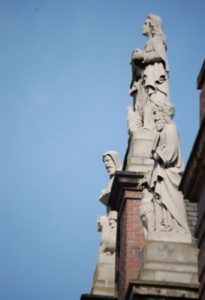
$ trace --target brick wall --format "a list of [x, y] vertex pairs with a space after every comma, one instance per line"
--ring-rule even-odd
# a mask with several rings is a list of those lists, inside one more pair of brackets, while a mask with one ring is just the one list
[[142, 225], [139, 213], [139, 208], [141, 197], [141, 192], [137, 191], [125, 191], [124, 196], [124, 205], [119, 217], [119, 242], [118, 265], [119, 274], [118, 281], [119, 299], [123, 300], [128, 286], [129, 281], [133, 279], [137, 279], [140, 270], [141, 262], [141, 257], [142, 249], [144, 245], [144, 237]]
[[194, 234], [197, 222], [197, 215], [198, 217], [197, 208], [197, 203], [193, 203], [188, 200], [185, 200], [185, 205], [187, 217], [188, 224], [191, 232], [193, 237], [194, 235]]

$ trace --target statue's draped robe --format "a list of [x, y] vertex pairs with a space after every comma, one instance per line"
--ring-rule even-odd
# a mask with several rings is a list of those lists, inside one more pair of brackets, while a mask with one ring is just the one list
[[[107, 206], [110, 195], [111, 190], [114, 178], [114, 175], [112, 175], [108, 183], [107, 188], [106, 188], [101, 191], [101, 195], [100, 195], [99, 199], [103, 204]], [[122, 169], [122, 166], [120, 160], [119, 154], [115, 151], [108, 151], [103, 154], [103, 157], [108, 156], [110, 156], [114, 163], [115, 167], [115, 171], [117, 171]]]
[[[177, 225], [180, 225], [179, 228], [182, 227], [184, 231], [188, 233], [189, 231], [187, 223], [183, 195], [178, 189], [180, 182], [183, 169], [183, 164], [181, 152], [180, 147], [179, 136], [177, 128], [174, 123], [170, 123], [165, 125], [164, 129], [159, 133], [157, 133], [156, 138], [158, 141], [158, 145], [156, 149], [156, 152], [159, 157], [159, 160], [155, 162], [151, 178], [150, 187], [154, 190], [154, 194], [158, 196], [161, 202], [165, 207], [170, 214], [173, 220], [177, 221]], [[157, 144], [157, 141], [154, 142]]]
[[149, 129], [153, 129], [154, 127], [153, 114], [152, 116], [154, 104], [170, 103], [169, 96], [168, 79], [168, 75], [169, 69], [166, 51], [163, 38], [161, 35], [156, 35], [149, 39], [145, 46], [144, 61], [145, 68], [143, 75], [143, 80], [142, 80], [144, 87], [146, 95], [143, 106], [144, 106], [144, 128]]
[[137, 91], [135, 102], [135, 109], [139, 116], [142, 116], [144, 128], [150, 130], [154, 128], [153, 113], [154, 104], [170, 103], [169, 96], [168, 79], [168, 75], [169, 69], [164, 39], [161, 35], [157, 35], [150, 37], [145, 46], [144, 57], [143, 65], [144, 69], [142, 72], [141, 78], [137, 84]]

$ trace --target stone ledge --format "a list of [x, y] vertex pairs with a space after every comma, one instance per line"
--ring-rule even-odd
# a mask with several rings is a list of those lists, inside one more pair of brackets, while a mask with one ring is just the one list
[[177, 299], [199, 299], [198, 290], [198, 285], [194, 284], [184, 284], [162, 283], [158, 283], [151, 281], [144, 281], [140, 280], [136, 281], [132, 280], [134, 281], [130, 281], [127, 291], [126, 295], [125, 300], [139, 300], [143, 299], [147, 300], [160, 299], [170, 299], [168, 300]]
[[115, 297], [106, 296], [98, 295], [86, 294], [82, 294], [80, 300], [117, 300], [117, 298]]
[[140, 172], [122, 171], [116, 171], [110, 195], [108, 202], [108, 204], [112, 210], [115, 210], [119, 212], [122, 208], [123, 204], [123, 198], [125, 189], [126, 190], [134, 191], [138, 191], [141, 192], [141, 190], [139, 187], [139, 183], [142, 178], [143, 178], [144, 174], [144, 172]]
[[176, 283], [187, 284], [193, 284], [198, 285], [198, 275], [197, 258], [198, 250], [195, 244], [185, 243], [161, 242], [147, 241], [143, 250], [143, 254], [142, 267], [140, 273], [139, 279], [143, 281], [151, 281], [157, 283], [172, 283], [174, 286]]

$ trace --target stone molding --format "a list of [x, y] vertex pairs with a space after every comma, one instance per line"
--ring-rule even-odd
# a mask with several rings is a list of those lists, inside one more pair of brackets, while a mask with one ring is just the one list
[[117, 299], [116, 297], [106, 296], [98, 295], [86, 294], [82, 294], [80, 300], [117, 300]]
[[125, 198], [124, 197], [125, 190], [135, 191], [139, 191], [139, 184], [141, 179], [143, 178], [144, 174], [143, 172], [139, 172], [121, 171], [116, 171], [111, 191], [110, 197], [108, 201], [108, 204], [111, 209], [111, 210], [115, 210], [119, 212], [120, 214], [123, 208]]
[[125, 300], [129, 300], [144, 299], [148, 300], [155, 299], [182, 299], [182, 298], [187, 300], [192, 299], [198, 299], [198, 285], [183, 284], [163, 283], [158, 283], [150, 281], [141, 281], [137, 280], [139, 281], [130, 281], [130, 282], [126, 295]]

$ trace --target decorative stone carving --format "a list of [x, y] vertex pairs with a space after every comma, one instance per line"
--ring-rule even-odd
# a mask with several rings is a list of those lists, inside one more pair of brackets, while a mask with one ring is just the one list
[[116, 239], [117, 219], [117, 212], [115, 211], [110, 211], [108, 215], [109, 216], [102, 216], [98, 217], [97, 221], [98, 227], [98, 231], [101, 232], [100, 249], [100, 262], [106, 256], [111, 256], [115, 254], [116, 248]]
[[162, 21], [160, 17], [153, 14], [149, 14], [146, 19], [143, 28], [143, 35], [147, 36], [148, 40], [143, 50], [137, 49], [133, 51], [131, 60], [132, 72], [132, 80], [129, 92], [132, 97], [133, 95], [133, 110], [130, 106], [128, 113], [128, 131], [131, 133], [140, 128], [147, 130], [152, 130], [154, 127], [153, 110], [155, 105], [170, 104], [168, 84], [168, 77], [169, 69], [167, 57], [167, 42], [162, 27]]
[[[176, 125], [171, 120], [173, 113], [173, 106], [163, 105], [160, 107], [155, 107], [154, 112], [154, 119], [156, 131], [151, 153], [151, 157], [154, 161], [153, 169], [147, 173], [143, 180], [143, 186], [145, 187], [140, 211], [145, 232], [145, 235], [150, 232], [172, 232], [187, 235], [188, 241], [191, 241], [191, 237], [186, 218], [186, 216], [183, 195], [178, 189], [179, 183], [180, 183], [183, 170], [183, 164], [178, 131]], [[172, 235], [173, 239], [177, 238], [177, 235]]]
[[107, 204], [110, 194], [114, 177], [115, 171], [123, 169], [122, 168], [122, 166], [120, 160], [119, 154], [115, 151], [108, 151], [104, 153], [102, 158], [106, 169], [110, 178], [110, 179], [106, 188], [102, 190], [100, 195], [99, 199], [103, 204], [107, 205]]
[[110, 178], [107, 188], [103, 189], [99, 198], [100, 201], [107, 206], [108, 216], [101, 216], [97, 218], [98, 231], [101, 232], [99, 253], [99, 259], [96, 268], [94, 276], [93, 285], [91, 293], [95, 295], [115, 296], [115, 265], [116, 243], [117, 221], [117, 211], [110, 210], [108, 206], [108, 202], [116, 169], [117, 170], [121, 170], [122, 168], [119, 156], [116, 151], [108, 151], [103, 154], [103, 161], [108, 174]]
[[108, 216], [101, 216], [97, 218], [98, 229], [101, 233], [100, 245], [99, 254], [99, 260], [97, 264], [94, 276], [94, 281], [92, 289], [92, 294], [98, 295], [111, 296], [115, 296], [115, 267], [116, 245], [117, 219], [117, 211], [110, 211]]

